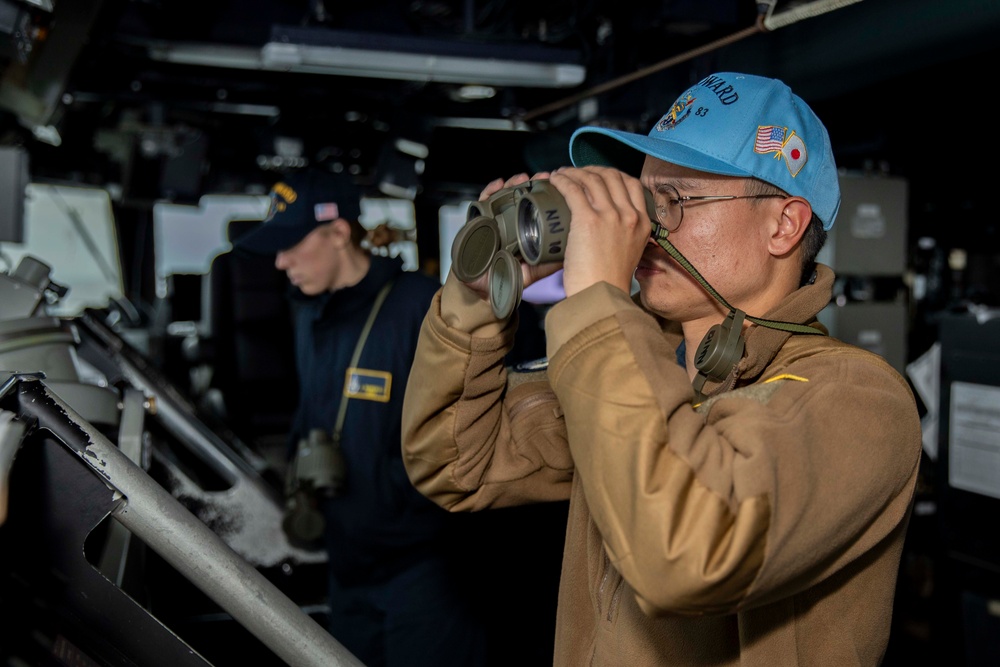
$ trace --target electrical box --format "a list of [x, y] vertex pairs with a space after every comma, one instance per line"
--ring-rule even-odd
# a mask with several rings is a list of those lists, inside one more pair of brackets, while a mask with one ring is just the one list
[[840, 177], [841, 206], [833, 228], [829, 232], [827, 243], [819, 257], [820, 261], [833, 267], [838, 276], [852, 275], [875, 276], [901, 276], [906, 270], [908, 203], [908, 181], [897, 177], [879, 176], [845, 175]]
[[26, 191], [30, 180], [28, 152], [21, 147], [0, 147], [0, 242], [22, 243], [24, 238], [24, 224]]
[[872, 301], [868, 302], [848, 302], [841, 306], [831, 302], [817, 317], [829, 330], [831, 336], [875, 353], [883, 357], [899, 372], [905, 376], [905, 366], [907, 362], [907, 307], [905, 303]]
[[941, 636], [946, 645], [963, 648], [966, 667], [997, 666], [1000, 646], [996, 636], [1000, 615], [1000, 535], [992, 522], [1000, 511], [1000, 349], [1000, 310], [979, 309], [965, 313], [946, 313], [938, 320], [941, 344], [938, 454], [934, 477], [937, 496], [942, 557], [936, 565], [936, 600], [940, 609]]

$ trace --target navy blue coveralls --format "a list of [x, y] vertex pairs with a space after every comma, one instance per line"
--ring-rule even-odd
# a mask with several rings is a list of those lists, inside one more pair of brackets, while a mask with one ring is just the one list
[[[445, 560], [450, 524], [457, 519], [418, 493], [408, 479], [401, 459], [401, 414], [403, 398], [421, 324], [439, 283], [425, 274], [403, 271], [401, 259], [373, 256], [369, 272], [357, 285], [309, 298], [298, 292], [293, 304], [300, 400], [290, 437], [291, 445], [317, 427], [332, 432], [344, 393], [350, 395], [341, 440], [347, 471], [346, 489], [340, 496], [321, 502], [326, 521], [325, 543], [329, 556], [330, 633], [369, 667], [405, 665], [471, 666], [484, 664], [483, 631], [468, 609]], [[394, 282], [368, 336], [356, 368], [348, 369], [355, 347], [379, 290], [389, 279]]]

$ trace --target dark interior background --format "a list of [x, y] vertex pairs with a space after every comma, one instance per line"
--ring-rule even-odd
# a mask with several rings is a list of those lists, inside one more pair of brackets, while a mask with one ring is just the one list
[[[372, 194], [388, 181], [411, 187], [418, 210], [422, 259], [434, 260], [438, 206], [474, 194], [493, 177], [565, 164], [567, 136], [584, 121], [646, 131], [685, 86], [710, 71], [735, 70], [781, 77], [814, 107], [829, 127], [840, 167], [907, 178], [912, 196], [908, 232], [911, 241], [933, 235], [939, 247], [991, 253], [997, 230], [986, 210], [991, 205], [988, 159], [998, 142], [990, 126], [992, 106], [990, 64], [996, 62], [1000, 6], [982, 1], [883, 0], [843, 1], [651, 0], [624, 3], [601, 0], [532, 3], [516, 0], [319, 2], [300, 0], [0, 0], [0, 28], [7, 34], [0, 57], [0, 143], [27, 148], [34, 180], [117, 187], [123, 239], [148, 222], [148, 211], [156, 200], [195, 203], [205, 193], [262, 191], [291, 163], [275, 161], [280, 140], [299, 142], [295, 158], [308, 163], [340, 163]], [[289, 72], [226, 66], [232, 53], [258, 55], [264, 43], [300, 39], [312, 44], [362, 44], [374, 51], [398, 51], [415, 44], [430, 55], [514, 58], [571, 63], [584, 67], [584, 81], [573, 87], [496, 86], [492, 99], [455, 102], [458, 83]], [[759, 9], [777, 18], [807, 11], [816, 14], [772, 30], [752, 31]], [[392, 148], [399, 138], [419, 143], [428, 150], [416, 174], [413, 159]], [[163, 53], [200, 50], [203, 64], [169, 63]], [[125, 262], [140, 260], [144, 249], [125, 246]], [[149, 286], [137, 279], [128, 288], [149, 298]], [[469, 129], [474, 120], [498, 129]], [[984, 285], [996, 299], [996, 284]]]
[[[828, 126], [839, 166], [847, 173], [907, 181], [905, 271], [874, 284], [906, 299], [906, 360], [911, 361], [942, 340], [964, 363], [944, 369], [945, 379], [969, 379], [963, 368], [975, 367], [977, 383], [1000, 385], [995, 329], [965, 334], [970, 308], [990, 313], [1000, 304], [1000, 254], [993, 161], [998, 153], [996, 64], [1000, 62], [1000, 3], [984, 0], [810, 0], [632, 0], [460, 0], [0, 0], [0, 145], [25, 149], [34, 181], [107, 187], [114, 201], [128, 296], [139, 303], [156, 300], [152, 260], [152, 205], [159, 200], [195, 205], [205, 193], [263, 193], [283, 171], [310, 163], [344, 168], [370, 195], [384, 194], [387, 183], [412, 188], [421, 265], [432, 274], [438, 260], [438, 207], [474, 196], [491, 178], [567, 164], [567, 137], [584, 121], [645, 132], [685, 87], [711, 71], [742, 71], [781, 78], [809, 102]], [[1000, 501], [948, 485], [947, 425], [942, 427], [940, 460], [927, 460], [901, 572], [893, 638], [886, 665], [992, 665], [1000, 663], [1000, 550], [992, 526]], [[259, 57], [268, 42], [364, 46], [375, 54], [415, 50], [427, 55], [569, 63], [583, 67], [583, 80], [571, 86], [496, 85], [491, 98], [464, 102], [456, 96], [462, 83], [268, 70]], [[528, 539], [549, 539], [557, 517], [522, 525]], [[772, 30], [754, 29], [761, 15], [802, 19]], [[395, 148], [400, 139], [424, 145], [427, 155], [419, 159]], [[171, 61], [167, 54], [199, 53], [199, 64]], [[954, 268], [946, 262], [953, 250], [965, 251], [965, 264]], [[529, 582], [552, 600], [551, 578]], [[555, 572], [550, 544], [540, 574]], [[911, 290], [915, 277], [926, 281], [920, 294]], [[504, 531], [525, 518], [515, 515]]]

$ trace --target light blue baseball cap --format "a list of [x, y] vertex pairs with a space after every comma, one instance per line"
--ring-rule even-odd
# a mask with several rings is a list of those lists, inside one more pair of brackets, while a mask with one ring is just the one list
[[809, 106], [784, 83], [776, 79], [729, 72], [708, 75], [684, 92], [646, 135], [595, 126], [580, 127], [570, 138], [570, 157], [574, 166], [599, 165], [615, 167], [634, 175], [639, 174], [644, 154], [668, 162], [704, 172], [761, 179], [792, 195], [805, 198], [827, 231], [833, 226], [841, 201], [838, 175], [827, 130]]

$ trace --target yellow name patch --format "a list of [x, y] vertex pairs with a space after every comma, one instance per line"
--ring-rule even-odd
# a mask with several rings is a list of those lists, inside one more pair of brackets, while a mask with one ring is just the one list
[[389, 402], [392, 377], [390, 373], [380, 371], [356, 368], [347, 368], [344, 390], [344, 397], [382, 402]]

